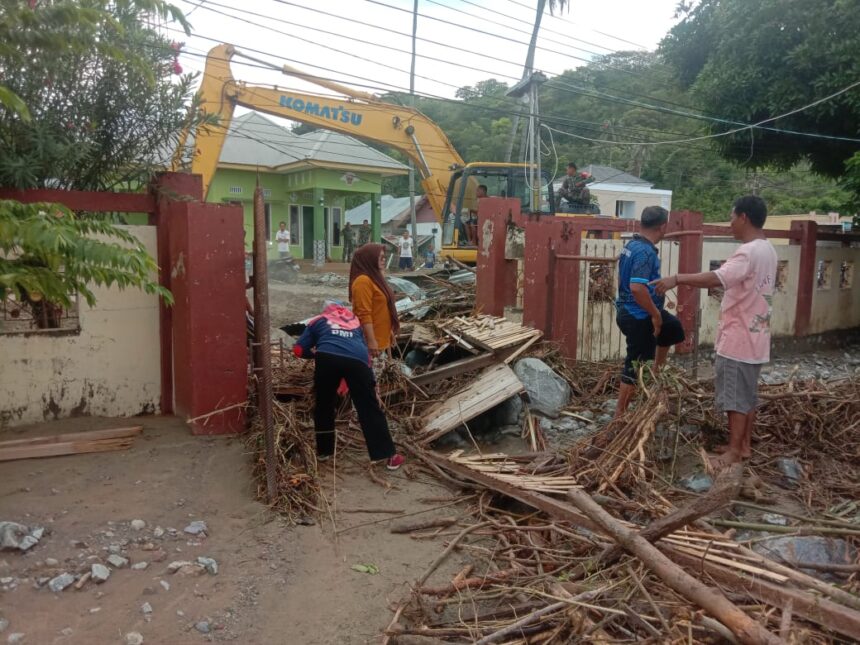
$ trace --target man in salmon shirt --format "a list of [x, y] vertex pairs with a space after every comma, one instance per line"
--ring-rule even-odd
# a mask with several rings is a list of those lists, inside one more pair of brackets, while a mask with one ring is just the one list
[[724, 288], [715, 346], [715, 373], [716, 407], [728, 414], [729, 444], [720, 450], [724, 454], [710, 458], [712, 468], [718, 470], [749, 457], [751, 453], [751, 436], [756, 414], [757, 387], [761, 366], [770, 360], [770, 331], [771, 301], [777, 269], [777, 253], [762, 231], [767, 215], [766, 203], [758, 196], [747, 196], [735, 200], [730, 217], [732, 236], [743, 243], [717, 271], [669, 276], [653, 282], [659, 295], [681, 284], [704, 289]]

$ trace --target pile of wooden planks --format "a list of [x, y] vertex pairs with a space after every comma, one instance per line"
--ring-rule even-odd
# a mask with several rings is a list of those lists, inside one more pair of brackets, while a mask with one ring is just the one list
[[488, 315], [478, 315], [471, 317], [458, 316], [436, 323], [437, 328], [442, 332], [456, 341], [465, 348], [473, 351], [482, 350], [495, 353], [519, 345], [522, 352], [541, 337], [542, 333], [538, 330], [509, 321], [505, 318]]
[[484, 369], [478, 377], [465, 388], [426, 410], [422, 416], [424, 421], [424, 429], [419, 441], [429, 443], [510, 398], [524, 391], [523, 385], [511, 368], [501, 362]]
[[117, 428], [20, 439], [0, 441], [0, 461], [9, 461], [13, 460], [121, 450], [127, 449], [133, 444], [134, 438], [142, 432], [142, 426]]

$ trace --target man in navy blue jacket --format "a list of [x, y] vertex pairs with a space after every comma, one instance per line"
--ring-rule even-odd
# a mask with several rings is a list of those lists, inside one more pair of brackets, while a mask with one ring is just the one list
[[625, 412], [636, 389], [636, 365], [653, 360], [655, 369], [659, 368], [665, 363], [670, 347], [684, 341], [684, 332], [680, 321], [664, 309], [664, 296], [658, 295], [649, 283], [660, 278], [660, 262], [656, 245], [665, 237], [668, 224], [668, 210], [657, 206], [644, 208], [641, 217], [641, 233], [634, 234], [633, 239], [626, 244], [619, 257], [619, 286], [616, 304], [616, 321], [627, 342], [627, 353], [622, 374], [616, 413], [616, 418]]

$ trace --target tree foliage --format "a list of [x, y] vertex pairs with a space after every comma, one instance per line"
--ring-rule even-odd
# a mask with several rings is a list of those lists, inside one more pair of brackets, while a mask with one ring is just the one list
[[85, 0], [81, 2], [42, 0], [32, 8], [17, 0], [2, 0], [3, 12], [0, 22], [0, 79], [28, 108], [32, 119], [25, 121], [13, 110], [0, 110], [0, 138], [5, 152], [0, 159], [0, 185], [28, 188], [45, 186], [95, 190], [144, 184], [160, 160], [175, 147], [179, 131], [197, 114], [187, 111], [194, 95], [192, 75], [177, 75], [175, 46], [146, 24], [148, 18], [159, 15], [174, 18], [186, 24], [176, 8], [159, 0]]
[[[728, 132], [740, 123], [756, 123], [788, 112], [841, 90], [860, 79], [860, 10], [855, 0], [756, 0], [703, 0], [693, 8], [686, 6], [686, 17], [673, 28], [661, 44], [661, 52], [696, 101], [730, 122], [711, 122], [708, 127], [711, 133]], [[859, 150], [858, 144], [789, 134], [785, 130], [855, 138], [860, 134], [860, 87], [825, 102], [766, 125], [783, 132], [760, 128], [745, 130], [715, 140], [723, 156], [751, 167], [788, 167], [806, 160], [814, 172], [833, 177], [842, 176], [845, 161]]]
[[[182, 127], [204, 122], [194, 108], [191, 76], [180, 76], [176, 47], [148, 25], [148, 20], [158, 17], [178, 21], [187, 31], [188, 25], [180, 11], [163, 0], [42, 0], [34, 1], [0, 0], [0, 179], [0, 186], [23, 188], [45, 187], [102, 190], [123, 186], [144, 187], [150, 175], [175, 144]], [[75, 291], [91, 305], [95, 303], [94, 286], [138, 287], [172, 301], [170, 294], [156, 283], [157, 265], [134, 236], [102, 218], [75, 214], [61, 206], [0, 201], [0, 299], [11, 297], [34, 308], [68, 307]]]

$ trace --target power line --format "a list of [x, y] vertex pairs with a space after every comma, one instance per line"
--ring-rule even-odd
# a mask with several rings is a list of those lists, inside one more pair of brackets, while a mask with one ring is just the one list
[[[602, 142], [612, 145], [633, 146], [652, 146], [685, 143], [722, 137], [758, 127], [765, 124], [799, 113], [835, 98], [859, 86], [860, 80], [813, 102], [785, 113], [759, 121], [759, 122], [719, 133], [688, 138], [679, 140], [651, 142]], [[860, 143], [860, 139], [841, 137], [830, 137], [826, 135], [817, 135], [821, 138], [836, 139], [843, 141]], [[582, 139], [593, 140], [570, 133], [554, 130], [555, 132]]]

